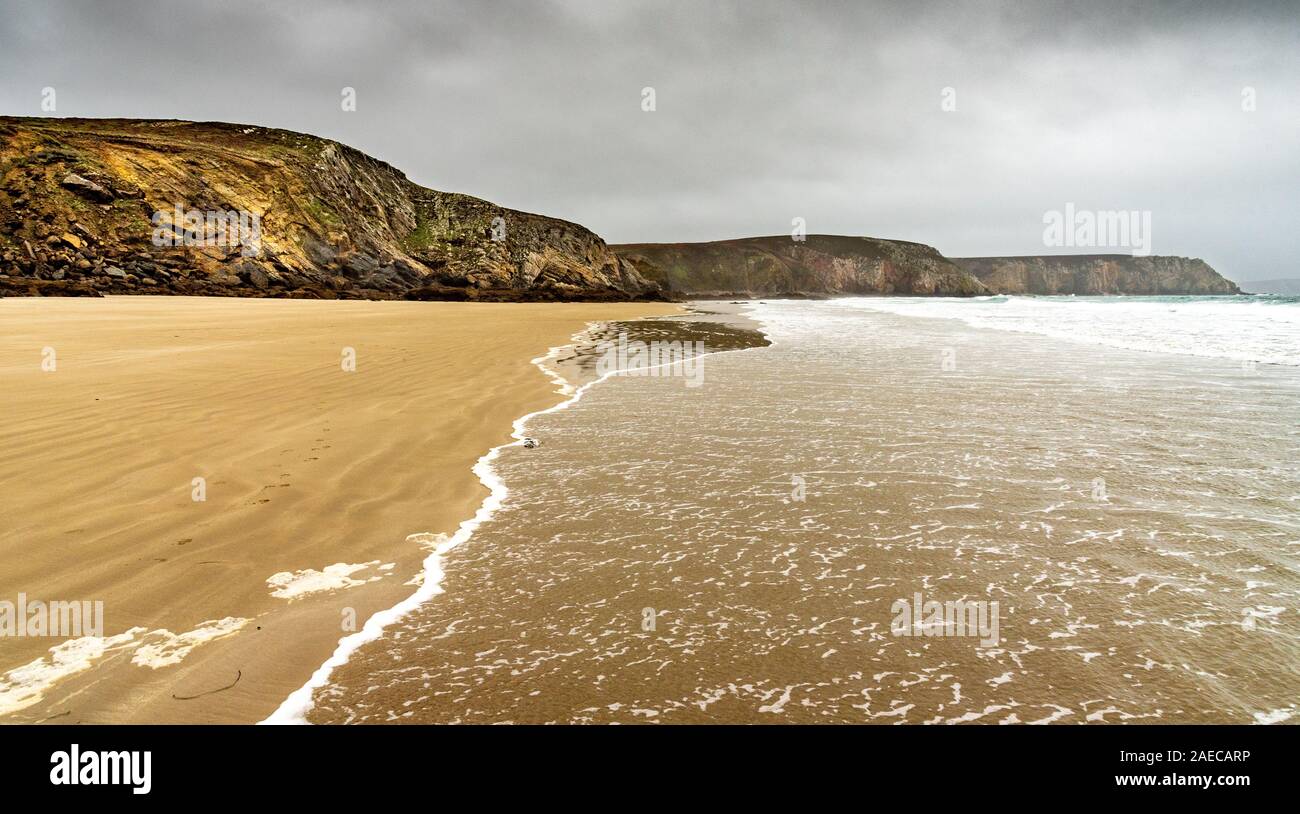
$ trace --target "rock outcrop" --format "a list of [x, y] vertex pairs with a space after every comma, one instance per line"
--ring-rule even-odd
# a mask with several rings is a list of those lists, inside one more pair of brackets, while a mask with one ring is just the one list
[[910, 242], [834, 235], [808, 235], [800, 242], [789, 236], [762, 237], [699, 243], [649, 244], [619, 244], [610, 246], [619, 256], [631, 262], [642, 275], [680, 293], [700, 296], [800, 294], [969, 296], [988, 293], [983, 284], [928, 245]]
[[953, 262], [970, 272], [995, 293], [1006, 294], [1060, 295], [1208, 295], [1241, 293], [1237, 285], [1221, 276], [1203, 260], [1169, 256], [1136, 257], [1128, 255], [1074, 255], [953, 258]]
[[660, 298], [660, 290], [586, 227], [556, 219], [507, 209], [473, 197], [423, 188], [389, 165], [339, 143], [289, 131], [229, 124], [174, 121], [0, 117], [0, 294], [74, 294], [131, 293], [391, 299], [543, 300]]

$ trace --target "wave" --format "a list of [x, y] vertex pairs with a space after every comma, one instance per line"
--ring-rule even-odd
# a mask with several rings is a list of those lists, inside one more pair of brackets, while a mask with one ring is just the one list
[[965, 299], [951, 298], [852, 298], [836, 301], [850, 308], [932, 318], [956, 319], [973, 327], [1030, 333], [1129, 350], [1167, 353], [1300, 367], [1300, 297], [1271, 295], [1242, 295], [1238, 296], [1054, 297], [1010, 296]]

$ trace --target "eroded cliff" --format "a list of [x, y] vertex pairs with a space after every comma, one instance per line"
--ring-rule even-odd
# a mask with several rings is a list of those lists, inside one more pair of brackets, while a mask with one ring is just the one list
[[1136, 257], [1128, 255], [1074, 255], [953, 258], [953, 262], [963, 267], [996, 293], [1048, 295], [1208, 295], [1241, 293], [1236, 284], [1224, 278], [1203, 260], [1169, 256]]
[[966, 296], [987, 293], [984, 285], [929, 246], [912, 242], [832, 235], [809, 235], [801, 242], [789, 236], [760, 237], [700, 243], [644, 244], [618, 244], [610, 246], [618, 255], [632, 262], [643, 275], [677, 292], [699, 295], [733, 294], [768, 295], [791, 293], [866, 295], [874, 294]]
[[101, 119], [0, 118], [0, 294], [140, 293], [347, 298], [528, 299], [625, 299], [658, 297], [658, 288], [610, 250], [598, 236], [578, 224], [505, 208], [473, 197], [422, 188], [392, 166], [339, 143], [284, 130], [219, 123]]

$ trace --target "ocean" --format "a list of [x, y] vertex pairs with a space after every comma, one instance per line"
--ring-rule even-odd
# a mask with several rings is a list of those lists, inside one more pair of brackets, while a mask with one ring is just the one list
[[[993, 298], [975, 300], [883, 298], [696, 304], [697, 313], [675, 319], [684, 335], [714, 337], [724, 346], [688, 376], [683, 362], [596, 378], [597, 341], [671, 336], [674, 319], [603, 327], [544, 362], [567, 382], [565, 407], [526, 418], [516, 428], [538, 444], [500, 447], [481, 466], [494, 491], [490, 509], [456, 539], [415, 537], [442, 552], [409, 611], [354, 643], [345, 662], [322, 674], [306, 717], [318, 722], [656, 722], [889, 723], [1280, 722], [1295, 717], [1300, 699], [1300, 575], [1300, 299], [1280, 297]], [[767, 342], [728, 341], [754, 328]]]

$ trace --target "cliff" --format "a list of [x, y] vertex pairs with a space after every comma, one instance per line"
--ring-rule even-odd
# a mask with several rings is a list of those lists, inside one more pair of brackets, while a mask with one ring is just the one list
[[473, 197], [422, 188], [393, 167], [337, 142], [282, 130], [226, 124], [176, 121], [57, 119], [0, 117], [0, 294], [60, 294], [137, 293], [330, 298], [419, 298], [511, 300], [658, 298], [658, 287], [613, 253], [598, 236], [578, 224], [508, 209]]
[[646, 244], [618, 244], [611, 246], [615, 253], [630, 262], [646, 277], [676, 292], [700, 295], [737, 293], [761, 296], [786, 293], [866, 295], [876, 294], [965, 296], [988, 293], [983, 284], [928, 245], [910, 242], [834, 235], [808, 235], [802, 243], [789, 236], [760, 237], [700, 243]]
[[953, 262], [967, 270], [994, 292], [1003, 294], [1074, 295], [1200, 295], [1241, 293], [1236, 284], [1224, 278], [1202, 260], [1168, 256], [1137, 257], [1115, 254], [1111, 255], [1077, 255], [953, 258]]

